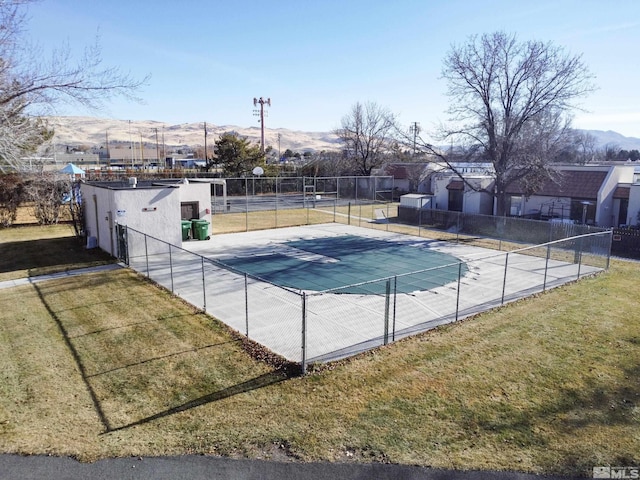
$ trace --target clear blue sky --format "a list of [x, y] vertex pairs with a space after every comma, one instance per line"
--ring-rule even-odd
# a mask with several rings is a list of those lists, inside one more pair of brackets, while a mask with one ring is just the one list
[[[372, 101], [393, 111], [404, 125], [419, 121], [425, 131], [447, 118], [446, 84], [440, 77], [442, 61], [452, 44], [461, 44], [471, 35], [503, 30], [524, 39], [550, 41], [574, 54], [580, 54], [595, 76], [599, 90], [581, 102], [588, 113], [577, 113], [573, 126], [579, 128], [616, 131], [627, 136], [640, 137], [640, 0], [391, 0], [235, 0], [128, 0], [43, 0], [29, 7], [28, 35], [47, 49], [68, 42], [74, 49], [92, 43], [99, 32], [105, 65], [115, 65], [139, 78], [151, 73], [150, 83], [140, 93], [146, 103], [138, 104], [116, 99], [106, 111], [91, 115], [127, 120], [155, 120], [172, 124], [206, 121], [218, 125], [259, 126], [253, 114], [253, 97], [272, 98], [265, 127], [309, 131], [332, 131], [356, 101]], [[56, 113], [67, 115], [87, 115], [87, 110], [64, 105]]]

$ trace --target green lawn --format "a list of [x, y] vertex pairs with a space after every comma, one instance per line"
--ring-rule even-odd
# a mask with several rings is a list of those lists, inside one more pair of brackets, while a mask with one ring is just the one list
[[[377, 461], [448, 468], [505, 470], [590, 476], [593, 465], [640, 465], [640, 329], [637, 294], [640, 290], [640, 264], [614, 260], [610, 271], [350, 359], [295, 377], [253, 356], [227, 328], [127, 269], [0, 290], [0, 357], [3, 365], [0, 384], [0, 451], [16, 453], [70, 455], [88, 461], [111, 456], [152, 455], [194, 453], [284, 460]], [[0, 230], [0, 250], [6, 246], [7, 230]]]

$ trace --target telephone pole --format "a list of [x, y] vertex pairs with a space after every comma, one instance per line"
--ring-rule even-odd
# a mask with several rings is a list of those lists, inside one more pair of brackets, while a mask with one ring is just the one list
[[264, 104], [271, 106], [271, 101], [268, 97], [265, 101], [262, 96], [258, 99], [254, 97], [253, 102], [254, 106], [260, 105], [260, 110], [254, 110], [254, 115], [258, 116], [260, 117], [259, 121], [261, 124], [261, 142], [260, 149], [263, 154], [265, 150], [264, 143]]
[[204, 122], [204, 155], [205, 163], [208, 164], [207, 153], [207, 124], [208, 123]]

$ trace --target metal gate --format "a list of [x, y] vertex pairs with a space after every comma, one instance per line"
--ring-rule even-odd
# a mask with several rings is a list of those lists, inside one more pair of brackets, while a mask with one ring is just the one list
[[127, 239], [127, 229], [126, 225], [116, 224], [117, 250], [117, 257], [119, 260], [129, 266], [129, 261]]

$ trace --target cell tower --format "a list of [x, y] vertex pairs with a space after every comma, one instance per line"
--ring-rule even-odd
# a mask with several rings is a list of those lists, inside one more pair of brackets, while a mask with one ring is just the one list
[[421, 130], [420, 125], [418, 122], [413, 122], [410, 127], [410, 133], [413, 134], [413, 154], [415, 157], [416, 153], [416, 139], [419, 134]]
[[261, 143], [260, 148], [262, 153], [264, 153], [265, 146], [264, 137], [264, 115], [265, 117], [264, 106], [265, 104], [271, 107], [271, 102], [270, 98], [264, 99], [261, 96], [259, 99], [254, 97], [253, 102], [254, 106], [260, 105], [260, 110], [254, 110], [254, 115], [260, 117], [259, 121], [261, 125]]

